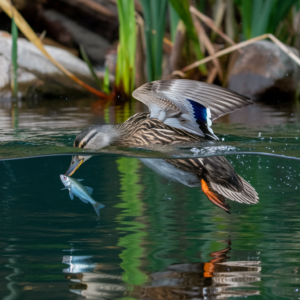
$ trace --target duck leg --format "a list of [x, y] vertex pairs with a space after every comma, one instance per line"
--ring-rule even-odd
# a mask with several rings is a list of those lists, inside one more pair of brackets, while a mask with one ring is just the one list
[[214, 204], [223, 209], [228, 213], [231, 214], [230, 211], [230, 206], [225, 202], [225, 198], [221, 195], [218, 194], [211, 190], [207, 183], [204, 179], [201, 179], [201, 184], [202, 190], [210, 201]]

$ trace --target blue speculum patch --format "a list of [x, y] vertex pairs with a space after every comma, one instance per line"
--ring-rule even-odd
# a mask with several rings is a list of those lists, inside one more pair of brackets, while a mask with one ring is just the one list
[[199, 122], [201, 122], [206, 124], [208, 123], [207, 116], [207, 108], [201, 104], [192, 100], [188, 99], [185, 99], [192, 105], [194, 112], [194, 116], [199, 124]]

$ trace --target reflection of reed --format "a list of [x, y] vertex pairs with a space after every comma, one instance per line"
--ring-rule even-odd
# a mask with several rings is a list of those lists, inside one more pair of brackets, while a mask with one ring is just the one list
[[151, 286], [136, 287], [132, 295], [138, 299], [145, 299], [149, 300], [154, 299], [169, 300], [184, 299], [225, 299], [229, 297], [237, 297], [255, 295], [259, 295], [259, 291], [249, 283], [261, 281], [259, 276], [261, 269], [259, 261], [238, 261], [234, 262], [228, 261], [227, 253], [232, 249], [228, 246], [226, 249], [211, 253], [212, 259], [207, 263], [196, 263], [178, 264], [170, 265], [165, 272], [151, 273], [152, 281]]
[[120, 225], [123, 231], [127, 234], [120, 237], [117, 246], [125, 248], [123, 249], [120, 255], [122, 261], [120, 265], [124, 271], [122, 278], [125, 283], [129, 285], [142, 285], [148, 278], [141, 268], [142, 266], [142, 260], [145, 250], [143, 247], [143, 241], [147, 233], [145, 230], [145, 224], [141, 221], [141, 217], [143, 217], [143, 213], [144, 207], [139, 195], [141, 193], [142, 187], [137, 184], [140, 180], [138, 173], [139, 161], [135, 159], [125, 158], [125, 157], [117, 159], [118, 169], [121, 175], [120, 186], [121, 184], [121, 192], [120, 196], [123, 201], [114, 207], [123, 208], [122, 212], [116, 217], [116, 220]]
[[11, 114], [12, 124], [12, 128], [14, 129], [18, 129], [18, 103], [16, 101], [12, 101]]

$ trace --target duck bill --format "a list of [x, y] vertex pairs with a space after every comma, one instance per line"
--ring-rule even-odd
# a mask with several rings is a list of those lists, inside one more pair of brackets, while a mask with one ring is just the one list
[[75, 172], [81, 165], [84, 161], [84, 160], [82, 157], [81, 159], [76, 156], [73, 156], [71, 162], [70, 166], [66, 172], [65, 175], [70, 176], [74, 174]]

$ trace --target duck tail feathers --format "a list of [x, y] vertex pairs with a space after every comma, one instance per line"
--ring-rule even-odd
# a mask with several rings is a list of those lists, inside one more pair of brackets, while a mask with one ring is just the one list
[[257, 193], [255, 189], [244, 179], [240, 176], [238, 174], [238, 176], [241, 181], [242, 185], [240, 190], [236, 190], [227, 188], [219, 184], [213, 183], [215, 182], [210, 182], [211, 188], [218, 193], [231, 200], [234, 201], [241, 203], [250, 204], [257, 204], [259, 198]]

